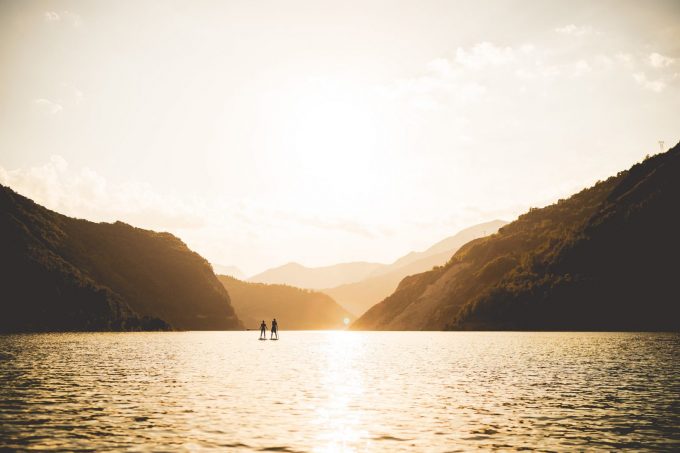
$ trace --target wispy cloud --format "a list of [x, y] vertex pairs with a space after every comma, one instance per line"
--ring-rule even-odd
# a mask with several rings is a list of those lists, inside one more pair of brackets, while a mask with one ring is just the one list
[[601, 34], [603, 33], [594, 30], [591, 26], [569, 24], [564, 26], [555, 28], [554, 31], [558, 33], [563, 35], [567, 35], [577, 37], [583, 37], [588, 35], [597, 34]]
[[70, 11], [65, 10], [60, 12], [54, 11], [46, 11], [43, 15], [46, 22], [51, 23], [57, 23], [62, 22], [67, 23], [75, 27], [80, 27], [82, 24], [82, 20], [81, 16], [77, 14]]
[[44, 98], [33, 99], [33, 103], [39, 111], [52, 115], [58, 114], [63, 111], [63, 106], [60, 104]]
[[423, 110], [437, 110], [451, 103], [459, 105], [464, 105], [479, 99], [487, 93], [487, 86], [469, 74], [491, 66], [495, 67], [510, 64], [516, 60], [518, 54], [532, 51], [530, 47], [523, 47], [517, 50], [510, 47], [501, 47], [489, 42], [481, 42], [469, 48], [458, 47], [453, 58], [443, 57], [434, 59], [427, 63], [425, 70], [422, 74], [414, 77], [400, 79], [389, 85], [381, 87], [381, 93], [393, 99], [407, 98], [414, 107]]
[[455, 61], [465, 68], [480, 69], [489, 66], [497, 66], [510, 63], [515, 60], [515, 50], [510, 47], [500, 47], [488, 42], [482, 42], [477, 44], [470, 49], [461, 48], [459, 47], [456, 51]]
[[85, 167], [78, 169], [74, 168], [61, 156], [55, 155], [45, 164], [28, 168], [9, 170], [0, 166], [0, 182], [43, 205], [68, 215], [99, 221], [104, 220], [109, 221], [122, 220], [149, 228], [160, 229], [193, 228], [200, 227], [205, 221], [191, 205], [158, 194], [148, 184], [127, 182], [118, 184], [111, 184], [101, 175], [92, 169]]
[[57, 22], [61, 20], [61, 19], [60, 15], [56, 12], [52, 11], [46, 11], [44, 14], [45, 21], [50, 22]]
[[[481, 42], [469, 47], [457, 47], [452, 58], [442, 57], [431, 60], [425, 67], [421, 75], [397, 80], [391, 85], [383, 87], [383, 93], [392, 98], [408, 99], [411, 104], [422, 110], [436, 110], [491, 98], [490, 92], [507, 98], [514, 89], [525, 93], [531, 90], [544, 90], [543, 86], [526, 83], [540, 81], [553, 84], [571, 80], [601, 80], [605, 77], [616, 77], [634, 81], [640, 87], [658, 93], [680, 80], [680, 76], [667, 70], [676, 63], [676, 59], [657, 53], [623, 52], [615, 48], [609, 53], [580, 53], [576, 59], [571, 48], [537, 46], [530, 43], [515, 47], [499, 45], [489, 42]], [[555, 30], [560, 33], [582, 36], [596, 32], [590, 27], [571, 24]], [[650, 65], [656, 70], [654, 77], [650, 77], [642, 70]]]
[[589, 73], [593, 70], [590, 64], [586, 60], [582, 59], [577, 61], [572, 65], [571, 70], [571, 75], [574, 77], [581, 77]]
[[78, 88], [75, 85], [67, 83], [62, 83], [55, 91], [56, 98], [51, 99], [45, 98], [37, 98], [32, 101], [32, 103], [37, 110], [45, 114], [54, 115], [59, 114], [68, 108], [71, 108], [81, 104], [84, 98], [84, 93]]
[[673, 58], [662, 55], [658, 53], [654, 52], [654, 53], [650, 54], [648, 58], [650, 65], [655, 68], [665, 68], [674, 64], [676, 60]]
[[658, 93], [662, 92], [666, 87], [666, 83], [661, 80], [652, 80], [648, 78], [644, 72], [636, 72], [632, 76], [636, 83], [648, 90]]

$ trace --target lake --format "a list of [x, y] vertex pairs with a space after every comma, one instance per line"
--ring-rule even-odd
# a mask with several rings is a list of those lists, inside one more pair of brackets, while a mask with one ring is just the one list
[[0, 335], [0, 447], [75, 450], [169, 450], [236, 449], [260, 451], [466, 451], [474, 449], [605, 450], [680, 450], [680, 334], [617, 333], [417, 332], [282, 332], [280, 341], [257, 341], [258, 332], [83, 333]]

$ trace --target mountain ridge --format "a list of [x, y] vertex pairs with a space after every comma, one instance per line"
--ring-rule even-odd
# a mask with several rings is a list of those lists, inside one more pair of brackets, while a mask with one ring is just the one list
[[499, 219], [468, 227], [438, 242], [421, 252], [411, 252], [399, 258], [392, 263], [376, 270], [368, 277], [360, 281], [322, 290], [356, 315], [360, 316], [371, 307], [392, 293], [402, 279], [409, 275], [416, 274], [433, 268], [445, 264], [459, 248], [470, 240], [486, 234], [494, 232], [508, 223]]
[[67, 217], [44, 207], [0, 184], [0, 244], [4, 252], [0, 257], [0, 282], [4, 295], [0, 304], [0, 331], [88, 330], [144, 330], [153, 329], [210, 330], [235, 329], [242, 327], [231, 306], [228, 294], [217, 280], [209, 263], [171, 233], [160, 233], [133, 227], [122, 222], [98, 223]]
[[[370, 309], [352, 325], [353, 329], [403, 330], [636, 330], [679, 330], [678, 302], [671, 299], [678, 292], [671, 274], [673, 258], [680, 254], [680, 221], [675, 211], [680, 199], [680, 145], [664, 153], [654, 156], [593, 186], [544, 208], [533, 208], [492, 236], [474, 240], [463, 246], [446, 265], [402, 280], [395, 292]], [[645, 300], [646, 310], [639, 305]]]

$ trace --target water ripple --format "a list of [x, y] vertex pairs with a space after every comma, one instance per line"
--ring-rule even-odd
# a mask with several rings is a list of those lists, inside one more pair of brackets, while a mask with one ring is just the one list
[[467, 451], [472, 449], [564, 451], [583, 450], [680, 450], [680, 334], [596, 333], [442, 333], [285, 332], [280, 342], [258, 342], [249, 332], [177, 332], [167, 333], [36, 334], [0, 336], [0, 449], [48, 449], [73, 451], [166, 450], [227, 450], [295, 452], [334, 451]]

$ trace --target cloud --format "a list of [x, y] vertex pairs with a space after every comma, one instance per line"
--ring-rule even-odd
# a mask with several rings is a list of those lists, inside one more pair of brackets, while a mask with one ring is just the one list
[[651, 66], [655, 68], [665, 68], [675, 63], [675, 59], [662, 55], [658, 53], [654, 52], [655, 53], [650, 54], [648, 58]]
[[477, 44], [468, 50], [461, 48], [457, 48], [455, 61], [466, 68], [479, 69], [488, 66], [496, 66], [509, 63], [515, 61], [515, 51], [510, 47], [499, 47], [489, 42], [483, 42]]
[[554, 31], [560, 34], [572, 36], [577, 37], [581, 37], [593, 34], [602, 34], [599, 32], [595, 32], [592, 27], [588, 26], [578, 26], [574, 24], [569, 24], [562, 27], [555, 28]]
[[633, 79], [641, 86], [646, 89], [654, 92], [659, 93], [665, 89], [666, 85], [662, 80], [651, 80], [647, 77], [645, 73], [641, 72], [637, 72], [632, 75]]
[[8, 170], [0, 166], [0, 182], [25, 196], [49, 208], [68, 215], [98, 221], [109, 221], [122, 220], [141, 227], [166, 230], [200, 228], [205, 222], [204, 217], [195, 209], [194, 204], [180, 201], [158, 194], [148, 184], [127, 182], [113, 185], [95, 171], [86, 167], [78, 169], [72, 168], [62, 156], [54, 155], [43, 165], [22, 169]]
[[58, 114], [65, 110], [65, 108], [72, 108], [81, 104], [85, 96], [82, 91], [72, 84], [62, 83], [59, 89], [55, 93], [57, 96], [56, 100], [41, 98], [34, 99], [32, 102], [36, 109], [45, 114], [54, 115]]
[[53, 115], [60, 113], [63, 109], [62, 105], [44, 98], [34, 99], [33, 103], [41, 112]]
[[408, 99], [413, 106], [421, 110], [439, 110], [452, 103], [462, 105], [479, 100], [487, 93], [488, 87], [471, 75], [488, 66], [495, 66], [508, 65], [517, 60], [517, 55], [525, 55], [533, 52], [534, 47], [530, 45], [523, 46], [518, 50], [508, 47], [501, 47], [489, 42], [481, 42], [469, 48], [457, 48], [453, 59], [443, 57], [434, 59], [428, 62], [423, 73], [418, 76], [400, 79], [389, 85], [381, 87], [381, 93], [392, 99]]
[[46, 11], [43, 16], [46, 22], [51, 23], [57, 23], [62, 22], [71, 24], [74, 27], [80, 27], [82, 24], [82, 20], [81, 16], [75, 13], [65, 10], [60, 12], [52, 11]]
[[445, 77], [455, 75], [456, 71], [452, 62], [445, 58], [437, 58], [427, 63], [426, 67], [427, 71], [431, 72], [440, 76]]
[[[400, 80], [391, 89], [392, 97], [409, 96], [416, 107], [425, 110], [442, 109], [456, 102], [467, 102], [493, 98], [490, 94], [498, 91], [498, 96], [507, 96], [510, 89], [516, 89], [523, 94], [533, 90], [545, 90], [540, 85], [524, 83], [513, 88], [511, 84], [513, 79], [517, 81], [542, 81], [553, 84], [577, 79], [603, 80], [602, 76], [632, 78], [641, 88], [658, 93], [680, 81], [680, 73], [666, 70], [676, 64], [677, 59], [659, 53], [623, 52], [619, 50], [601, 53], [583, 53], [576, 59], [569, 46], [539, 47], [529, 43], [517, 47], [503, 46], [488, 42], [481, 42], [467, 48], [457, 47], [454, 58], [436, 58], [427, 63], [424, 75]], [[588, 34], [601, 34], [588, 26], [578, 26], [571, 24], [555, 30], [560, 33], [581, 36]], [[652, 78], [643, 71], [643, 67], [651, 66], [658, 71]]]
[[[442, 57], [431, 60], [426, 64], [424, 73], [419, 76], [398, 80], [383, 90], [391, 99], [406, 98], [417, 108], [423, 110], [438, 110], [448, 106], [465, 105], [491, 97], [487, 94], [497, 89], [501, 90], [500, 96], [506, 96], [513, 81], [542, 80], [553, 83], [560, 79], [564, 80], [584, 78], [590, 74], [615, 69], [616, 65], [632, 67], [630, 54], [622, 54], [615, 56], [597, 55], [570, 60], [558, 49], [539, 47], [529, 43], [514, 47], [498, 45], [490, 42], [481, 42], [467, 48], [458, 47], [453, 58]], [[525, 93], [532, 87], [524, 84], [515, 88]]]
[[633, 67], [634, 61], [634, 60], [633, 56], [629, 53], [621, 52], [617, 52], [614, 58], [618, 62], [624, 65], [629, 68]]
[[591, 72], [592, 72], [592, 68], [590, 64], [585, 60], [581, 59], [573, 64], [571, 70], [572, 68], [571, 75], [574, 77], [581, 77]]
[[47, 22], [56, 22], [60, 21], [61, 17], [60, 16], [57, 12], [52, 11], [48, 11], [44, 13], [44, 17]]

